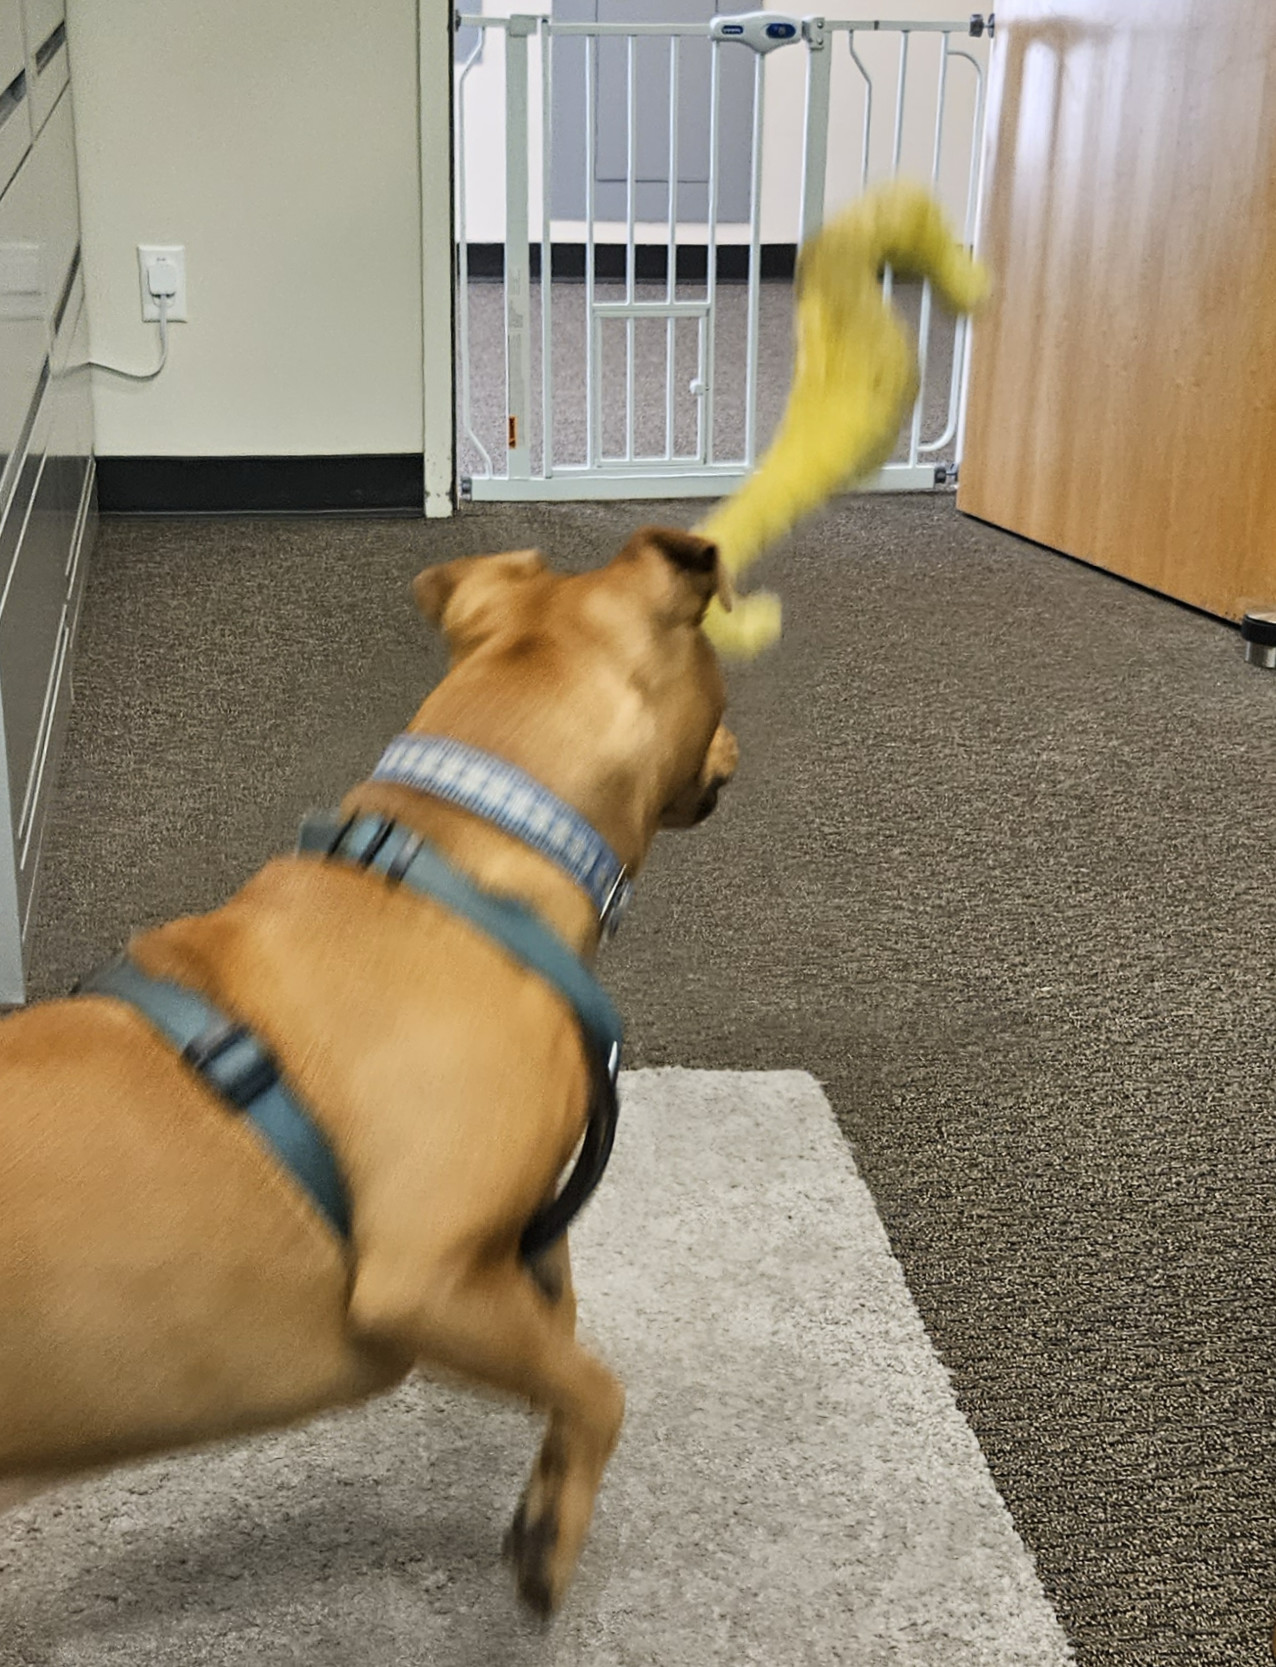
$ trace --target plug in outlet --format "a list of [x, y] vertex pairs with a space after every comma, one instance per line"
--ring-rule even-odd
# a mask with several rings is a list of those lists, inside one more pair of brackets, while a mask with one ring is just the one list
[[159, 317], [158, 296], [169, 293], [172, 297], [167, 314], [169, 321], [187, 321], [185, 246], [138, 246], [139, 270], [142, 300], [142, 317], [144, 321], [156, 321]]

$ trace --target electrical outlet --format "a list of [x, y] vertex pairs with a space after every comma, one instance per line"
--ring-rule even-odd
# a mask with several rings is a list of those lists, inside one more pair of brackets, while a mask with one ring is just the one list
[[168, 321], [187, 321], [187, 298], [185, 252], [184, 246], [139, 246], [138, 252], [142, 305], [142, 317], [144, 321], [156, 321], [159, 317], [159, 310], [153, 287], [151, 275], [158, 263], [170, 262], [176, 274], [170, 272], [161, 264], [158, 271], [166, 278], [175, 278], [176, 290], [168, 309]]

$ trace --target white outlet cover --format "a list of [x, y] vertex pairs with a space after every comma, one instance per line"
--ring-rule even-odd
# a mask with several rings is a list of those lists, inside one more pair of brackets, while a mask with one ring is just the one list
[[169, 322], [187, 321], [187, 296], [185, 250], [183, 246], [138, 245], [139, 275], [142, 303], [142, 317], [144, 321], [157, 321], [159, 317], [158, 305], [150, 293], [146, 276], [149, 262], [161, 258], [171, 260], [178, 268], [177, 291], [168, 313]]

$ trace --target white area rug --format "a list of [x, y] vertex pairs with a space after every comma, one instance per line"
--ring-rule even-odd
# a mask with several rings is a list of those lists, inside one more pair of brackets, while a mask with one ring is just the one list
[[665, 1071], [627, 1074], [621, 1127], [611, 1171], [573, 1239], [583, 1329], [628, 1383], [629, 1414], [577, 1584], [561, 1617], [544, 1630], [518, 1610], [498, 1550], [540, 1430], [520, 1411], [416, 1382], [379, 1404], [231, 1450], [170, 1460], [38, 1501], [0, 1522], [0, 1665], [29, 1667], [197, 1662], [385, 1667], [389, 1664], [682, 1667], [854, 1663], [856, 1667], [1055, 1667], [1073, 1658], [926, 1335], [880, 1222], [817, 1084], [803, 1073], [748, 1074]]

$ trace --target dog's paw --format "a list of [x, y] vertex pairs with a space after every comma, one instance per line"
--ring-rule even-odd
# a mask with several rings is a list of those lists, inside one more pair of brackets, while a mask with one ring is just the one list
[[543, 1619], [548, 1619], [558, 1607], [562, 1594], [556, 1588], [551, 1569], [553, 1555], [558, 1539], [557, 1522], [551, 1512], [531, 1518], [525, 1500], [520, 1503], [503, 1543], [503, 1555], [514, 1567], [519, 1595], [532, 1611]]

